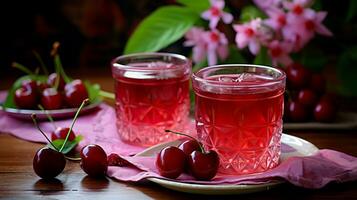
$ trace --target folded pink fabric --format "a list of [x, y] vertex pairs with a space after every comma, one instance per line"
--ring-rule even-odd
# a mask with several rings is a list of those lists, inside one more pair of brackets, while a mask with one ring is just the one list
[[[357, 158], [346, 154], [331, 150], [320, 150], [317, 154], [307, 157], [292, 157], [282, 163], [277, 167], [266, 172], [250, 175], [236, 176], [218, 175], [210, 181], [198, 181], [186, 174], [180, 175], [175, 181], [183, 182], [187, 183], [206, 184], [210, 185], [215, 184], [221, 185], [222, 184], [255, 184], [268, 183], [274, 180], [285, 180], [295, 185], [300, 187], [316, 189], [322, 187], [331, 182], [344, 182], [357, 180]], [[151, 177], [167, 179], [159, 175], [155, 165], [155, 157], [122, 157], [134, 166], [116, 167], [109, 167], [108, 176], [123, 181], [140, 181]]]
[[[186, 174], [182, 174], [176, 181], [191, 183], [210, 184], [256, 184], [267, 183], [276, 180], [285, 180], [297, 186], [308, 188], [320, 188], [331, 182], [343, 182], [357, 180], [357, 158], [338, 152], [330, 150], [320, 150], [316, 155], [308, 157], [294, 157], [287, 160], [282, 163], [277, 167], [267, 172], [253, 175], [237, 176], [232, 176], [218, 175], [210, 182], [198, 181]], [[84, 140], [80, 142], [78, 149], [87, 144], [94, 143], [102, 146], [107, 153], [116, 153], [120, 155], [134, 166], [118, 167], [109, 167], [107, 175], [121, 181], [127, 181], [134, 182], [143, 180], [149, 177], [164, 178], [159, 175], [155, 166], [155, 157], [129, 157], [145, 149], [144, 148], [127, 144], [121, 141], [117, 133], [114, 121], [115, 117], [115, 112], [113, 108], [105, 104], [101, 104], [99, 110], [79, 118], [74, 127], [76, 134], [84, 135]], [[0, 110], [0, 128], [1, 132], [9, 133], [19, 138], [30, 141], [46, 143], [45, 139], [34, 126], [31, 121], [26, 121], [20, 120], [10, 117], [5, 113]], [[40, 126], [48, 135], [53, 129], [52, 123], [47, 122], [41, 122]], [[70, 126], [71, 119], [55, 121], [57, 126]], [[283, 152], [291, 152], [296, 150], [283, 144], [282, 149]], [[6, 92], [0, 92], [0, 103], [5, 98]]]

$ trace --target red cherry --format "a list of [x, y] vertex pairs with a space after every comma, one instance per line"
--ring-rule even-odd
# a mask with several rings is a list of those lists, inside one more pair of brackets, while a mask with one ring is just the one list
[[81, 161], [80, 165], [84, 172], [86, 172], [89, 176], [94, 177], [102, 177], [106, 174], [108, 166], [107, 156], [104, 150], [99, 146], [94, 144], [90, 144], [82, 148], [80, 155], [81, 157]]
[[183, 171], [185, 166], [186, 156], [184, 152], [180, 149], [176, 147], [172, 146], [165, 148], [161, 150], [157, 156], [156, 162], [156, 166], [161, 176], [162, 176], [173, 179], [178, 177]]
[[[58, 75], [57, 73], [53, 73], [49, 75], [47, 80], [47, 84], [51, 86], [51, 87], [55, 87]], [[65, 86], [65, 82], [62, 76], [59, 77], [59, 82], [58, 89], [59, 91], [63, 91], [63, 90]]]
[[304, 104], [302, 105], [308, 106], [308, 107], [313, 105], [315, 104], [317, 100], [317, 96], [313, 90], [309, 89], [302, 89], [298, 94], [298, 99], [299, 103]]
[[59, 109], [62, 107], [62, 95], [54, 88], [45, 88], [47, 89], [43, 90], [41, 97], [41, 103], [44, 108], [48, 110]]
[[322, 74], [313, 74], [311, 78], [310, 84], [310, 88], [319, 93], [323, 93], [325, 91], [326, 85], [326, 81], [324, 77], [323, 78]]
[[299, 103], [300, 102], [291, 101], [288, 106], [289, 112], [289, 119], [290, 119], [295, 122], [299, 122], [303, 121], [307, 119], [308, 113], [306, 109], [303, 104]]
[[88, 93], [86, 88], [82, 81], [78, 79], [76, 79], [71, 82], [66, 84], [64, 89], [65, 93], [65, 99], [67, 104], [72, 107], [78, 107], [82, 102], [84, 100], [88, 98]]
[[45, 91], [45, 89], [50, 87], [48, 84], [43, 82], [37, 81], [37, 88], [40, 93], [44, 92], [43, 91], [44, 89]]
[[199, 151], [200, 149], [200, 147], [197, 141], [193, 140], [187, 140], [183, 142], [177, 147], [180, 149], [188, 156], [194, 151], [196, 150]]
[[303, 67], [302, 65], [296, 63], [287, 67], [287, 80], [289, 85], [293, 88], [298, 89], [302, 88], [308, 84], [309, 84], [311, 76], [311, 72]]
[[[63, 139], [63, 141], [66, 137], [69, 130], [69, 128], [66, 128], [58, 127], [55, 131], [51, 133], [51, 140], [53, 141], [59, 139]], [[72, 129], [69, 135], [68, 140], [69, 141], [73, 141], [75, 138], [76, 137]]]
[[15, 103], [18, 108], [29, 109], [35, 108], [37, 104], [37, 95], [36, 91], [28, 87], [21, 87], [23, 88], [18, 88], [15, 92], [14, 99]]
[[335, 119], [337, 110], [335, 105], [334, 105], [333, 101], [327, 98], [322, 98], [316, 105], [314, 111], [314, 117], [316, 121], [321, 122], [330, 122], [334, 120]]
[[40, 177], [44, 179], [48, 179], [53, 178], [60, 174], [63, 170], [65, 166], [66, 162], [66, 161], [63, 154], [48, 147], [44, 147], [40, 149], [36, 152], [36, 153], [33, 160], [33, 168], [36, 174]]
[[203, 153], [199, 151], [195, 151], [191, 153], [188, 160], [190, 172], [196, 179], [201, 180], [211, 180], [217, 173], [219, 165], [219, 159], [218, 154], [214, 151], [211, 151], [213, 150]]
[[37, 82], [33, 80], [28, 79], [23, 81], [22, 80], [21, 87], [32, 90], [33, 91], [37, 91]]

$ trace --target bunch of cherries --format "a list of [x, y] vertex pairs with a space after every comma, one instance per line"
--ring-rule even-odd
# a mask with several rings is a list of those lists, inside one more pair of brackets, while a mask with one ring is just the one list
[[216, 174], [218, 170], [219, 164], [219, 158], [217, 153], [213, 150], [205, 151], [201, 144], [197, 140], [190, 136], [180, 133], [167, 130], [165, 132], [170, 132], [175, 134], [184, 135], [193, 139], [191, 140], [187, 140], [181, 143], [178, 147], [172, 146], [167, 147], [161, 150], [158, 154], [156, 160], [156, 166], [160, 174], [165, 177], [174, 179], [180, 176], [184, 172], [188, 172], [194, 177], [199, 180], [211, 180]]
[[335, 119], [337, 110], [336, 105], [332, 97], [325, 93], [326, 87], [326, 82], [322, 74], [318, 73], [313, 73], [300, 64], [294, 63], [286, 68], [285, 72], [287, 76], [287, 89], [285, 102], [284, 117], [284, 121], [301, 122], [313, 120], [320, 122], [330, 122]]
[[14, 96], [14, 101], [17, 107], [23, 109], [35, 109], [39, 103], [47, 110], [60, 109], [66, 107], [70, 107], [74, 108], [79, 106], [83, 100], [88, 98], [88, 93], [86, 88], [84, 84], [80, 79], [76, 79], [67, 83], [65, 83], [63, 78], [57, 73], [53, 73], [49, 75], [46, 83], [28, 79], [23, 81], [20, 88], [16, 89]]
[[[33, 120], [38, 129], [53, 147], [51, 148], [47, 146], [42, 148], [37, 151], [34, 157], [33, 162], [33, 168], [36, 174], [40, 177], [44, 179], [50, 179], [55, 177], [61, 173], [64, 170], [66, 162], [66, 157], [63, 152], [63, 149], [67, 141], [73, 141], [76, 137], [75, 133], [72, 130], [74, 124], [82, 107], [88, 102], [88, 98], [81, 103], [81, 104], [74, 118], [70, 127], [57, 127], [51, 134], [51, 140], [47, 137], [45, 133], [41, 130], [37, 123], [35, 115], [32, 115]], [[82, 148], [80, 153], [81, 161], [80, 165], [84, 172], [86, 172], [89, 176], [97, 178], [105, 176], [108, 166], [107, 156], [104, 150], [98, 145], [91, 144]], [[64, 141], [61, 147], [57, 147], [53, 144], [53, 140], [62, 139]]]

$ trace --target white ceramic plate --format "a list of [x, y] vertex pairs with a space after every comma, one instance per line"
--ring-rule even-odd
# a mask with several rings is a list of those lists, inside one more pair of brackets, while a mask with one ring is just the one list
[[332, 129], [336, 130], [345, 129], [356, 129], [357, 127], [357, 113], [349, 112], [345, 112], [341, 113], [342, 112], [338, 113], [335, 121], [330, 123], [308, 122], [294, 123], [290, 122], [284, 123], [283, 128], [284, 126], [284, 130], [297, 130], [316, 129], [314, 130], [320, 129], [318, 130], [327, 129]]
[[[244, 184], [236, 185], [229, 184], [223, 185], [208, 185], [198, 184], [184, 183], [168, 180], [156, 178], [148, 178], [148, 180], [158, 184], [166, 188], [187, 193], [204, 194], [208, 195], [212, 194], [219, 195], [239, 194], [250, 193], [267, 190], [280, 184], [285, 183], [282, 181], [277, 181], [265, 184], [253, 185], [242, 185]], [[281, 161], [283, 161], [290, 157], [295, 156], [309, 156], [314, 154], [319, 150], [316, 146], [309, 142], [300, 138], [291, 135], [283, 134], [282, 137], [282, 143], [286, 144], [296, 150], [286, 153], [282, 153], [281, 157]], [[178, 146], [180, 143], [180, 141], [171, 141], [173, 142], [164, 143], [151, 147], [136, 155], [137, 156], [151, 156], [156, 154], [163, 148], [167, 146]]]
[[[0, 110], [4, 111], [6, 113], [10, 116], [20, 119], [29, 120], [31, 120], [31, 116], [33, 113], [36, 114], [37, 119], [42, 120], [46, 120], [47, 116], [43, 111], [39, 110], [18, 109], [14, 108], [6, 108], [0, 105]], [[55, 119], [72, 118], [76, 112], [78, 108], [65, 108], [63, 109], [51, 110], [47, 110], [47, 113], [52, 116], [51, 117]], [[98, 101], [85, 106], [84, 106], [80, 113], [80, 114], [84, 114], [92, 111], [96, 109], [100, 105], [101, 101]]]

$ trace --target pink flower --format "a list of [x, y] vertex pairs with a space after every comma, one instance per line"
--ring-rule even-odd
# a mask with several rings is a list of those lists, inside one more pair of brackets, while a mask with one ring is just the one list
[[279, 63], [285, 65], [289, 65], [293, 62], [289, 55], [289, 53], [291, 53], [293, 45], [291, 44], [293, 43], [285, 42], [280, 42], [277, 40], [275, 40], [268, 44], [268, 52], [270, 56], [272, 59], [273, 65], [277, 65]]
[[272, 28], [276, 31], [278, 31], [286, 27], [287, 23], [287, 18], [286, 14], [283, 10], [276, 8], [271, 8], [273, 9], [268, 9], [266, 12], [269, 17], [269, 18], [264, 21], [264, 23]]
[[214, 29], [217, 25], [220, 19], [222, 18], [223, 22], [227, 24], [231, 23], [233, 19], [233, 16], [229, 13], [224, 12], [223, 9], [225, 5], [225, 2], [222, 0], [210, 0], [211, 5], [210, 9], [202, 13], [201, 17], [206, 20], [208, 20], [210, 21], [209, 26], [211, 29]]
[[223, 60], [227, 58], [229, 53], [228, 50], [228, 41], [225, 35], [217, 30], [216, 29], [209, 31], [208, 30], [205, 34], [204, 40], [205, 39], [207, 43], [207, 55], [208, 63], [209, 65], [213, 65], [217, 64], [217, 53], [219, 58]]
[[302, 13], [298, 18], [294, 11], [288, 13], [287, 16], [288, 27], [283, 34], [285, 38], [294, 42], [295, 44], [294, 50], [297, 51], [304, 47], [315, 35], [315, 32], [325, 36], [332, 36], [332, 34], [322, 23], [326, 16], [328, 12], [316, 12], [311, 9], [303, 9]]
[[201, 28], [193, 27], [185, 34], [186, 41], [184, 42], [184, 46], [193, 46], [193, 60], [196, 64], [202, 61], [207, 57], [209, 65], [213, 65], [217, 64], [217, 54], [220, 59], [225, 60], [228, 55], [228, 41], [225, 35], [217, 30], [205, 31]]
[[268, 35], [264, 34], [260, 34], [260, 30], [262, 27], [261, 19], [257, 18], [247, 23], [239, 25], [234, 25], [233, 27], [237, 33], [236, 38], [237, 47], [241, 49], [247, 46], [252, 54], [257, 55], [260, 50], [260, 44], [263, 39]]
[[205, 32], [202, 28], [194, 27], [190, 29], [185, 35], [186, 40], [183, 45], [189, 47], [193, 47], [193, 61], [196, 63], [198, 63], [204, 60], [207, 49], [207, 45], [205, 40], [204, 39]]

